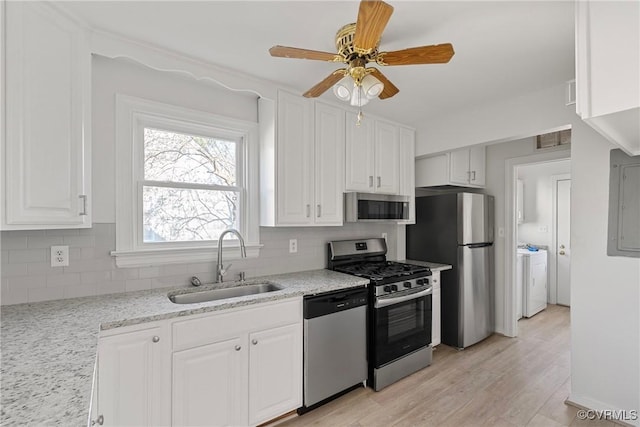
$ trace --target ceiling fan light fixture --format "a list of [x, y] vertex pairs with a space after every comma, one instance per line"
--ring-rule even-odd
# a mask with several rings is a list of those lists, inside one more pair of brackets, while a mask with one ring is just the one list
[[379, 96], [382, 92], [384, 88], [384, 84], [379, 80], [375, 77], [369, 74], [363, 78], [361, 87], [367, 99], [370, 100], [375, 98]]
[[365, 105], [369, 102], [369, 98], [366, 95], [365, 91], [362, 86], [358, 86], [354, 88], [351, 98], [350, 103], [351, 106], [357, 107], [361, 107]]
[[333, 91], [335, 96], [342, 101], [347, 101], [351, 100], [353, 83], [350, 77], [346, 76], [333, 86]]

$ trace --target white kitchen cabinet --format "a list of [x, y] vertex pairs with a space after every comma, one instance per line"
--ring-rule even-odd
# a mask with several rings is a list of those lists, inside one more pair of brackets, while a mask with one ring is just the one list
[[409, 196], [409, 220], [401, 223], [408, 224], [415, 224], [415, 131], [408, 128], [400, 127], [399, 131], [400, 153], [400, 178], [399, 195]]
[[173, 425], [189, 426], [214, 425], [258, 425], [302, 406], [302, 298], [281, 302], [268, 303], [227, 311], [203, 315], [175, 322], [173, 326], [173, 379], [172, 402]]
[[4, 85], [6, 98], [4, 123], [6, 130], [2, 143], [4, 152], [2, 200], [3, 207], [2, 229], [82, 228], [91, 226], [90, 206], [91, 172], [90, 130], [91, 58], [83, 28], [48, 2], [5, 2], [5, 62]]
[[432, 299], [432, 346], [435, 347], [441, 343], [441, 294], [440, 271], [432, 271], [432, 278], [431, 278], [433, 290]]
[[326, 225], [341, 226], [343, 222], [344, 211], [343, 207], [344, 201], [344, 162], [345, 140], [345, 112], [339, 108], [316, 101], [315, 106], [315, 135], [314, 144], [315, 148], [314, 165], [315, 188], [314, 221], [315, 225]]
[[211, 344], [173, 353], [172, 419], [172, 426], [203, 426], [207, 425], [224, 426], [242, 425], [246, 424], [247, 401], [244, 395], [244, 385], [247, 381], [247, 360], [246, 355], [249, 350], [242, 338], [236, 337]]
[[640, 26], [640, 5], [637, 1], [621, 2], [578, 1], [576, 7], [576, 113], [587, 123], [606, 138], [631, 155], [640, 155], [640, 128], [637, 123], [640, 112]]
[[169, 335], [165, 324], [158, 323], [153, 326], [145, 325], [144, 329], [136, 328], [119, 331], [113, 335], [100, 337], [98, 348], [97, 405], [95, 412], [98, 417], [102, 416], [104, 426], [134, 425], [139, 426], [157, 426], [170, 425], [170, 388], [171, 384]]
[[400, 185], [400, 152], [399, 129], [397, 125], [387, 122], [370, 118], [363, 119], [360, 126], [356, 125], [357, 114], [348, 111], [346, 123], [346, 175], [345, 191], [388, 194], [398, 194]]
[[300, 406], [300, 387], [302, 383], [302, 358], [299, 351], [302, 347], [302, 331], [300, 323], [253, 333], [249, 335], [249, 424], [254, 425], [259, 424], [278, 416]]
[[457, 186], [477, 188], [481, 188], [485, 186], [486, 150], [484, 146], [480, 147], [472, 147], [441, 154], [416, 160], [415, 165], [415, 183], [416, 187], [430, 187]]
[[315, 103], [305, 98], [279, 90], [277, 102], [266, 99], [259, 99], [260, 143], [260, 162], [261, 226], [282, 226], [343, 225], [343, 194], [344, 111], [322, 103]]
[[485, 185], [485, 164], [486, 152], [485, 147], [472, 147], [467, 149], [457, 150], [450, 153], [450, 179], [451, 184], [473, 187], [481, 187]]

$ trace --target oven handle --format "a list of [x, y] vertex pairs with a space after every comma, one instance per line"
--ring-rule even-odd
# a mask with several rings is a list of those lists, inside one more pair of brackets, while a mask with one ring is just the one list
[[377, 298], [374, 304], [374, 308], [381, 308], [419, 298], [428, 295], [432, 293], [432, 287], [427, 288], [427, 289], [407, 295], [399, 297], [393, 298]]

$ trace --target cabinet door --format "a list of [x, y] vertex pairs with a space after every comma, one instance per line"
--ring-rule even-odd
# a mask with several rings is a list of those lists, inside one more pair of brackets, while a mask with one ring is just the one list
[[470, 177], [469, 183], [474, 186], [485, 187], [486, 151], [484, 146], [481, 147], [473, 147], [469, 149], [469, 165]]
[[346, 115], [346, 142], [345, 191], [369, 192], [368, 193], [374, 192], [374, 151], [373, 147], [374, 135], [374, 122], [371, 120], [364, 119], [359, 126], [356, 125], [357, 115], [349, 112]]
[[98, 415], [104, 416], [104, 425], [120, 426], [125, 425], [148, 426], [170, 425], [170, 408], [169, 404], [170, 388], [170, 374], [168, 335], [162, 326], [143, 330], [100, 338], [98, 348]]
[[399, 194], [409, 196], [409, 220], [405, 223], [410, 224], [415, 224], [415, 182], [416, 178], [415, 169], [415, 131], [405, 128], [400, 128], [399, 132], [400, 142], [400, 179]]
[[376, 121], [375, 126], [375, 135], [374, 139], [375, 143], [375, 193], [398, 194], [399, 190], [399, 181], [400, 149], [399, 142], [398, 127], [392, 124], [384, 122]]
[[277, 178], [277, 217], [278, 225], [302, 225], [312, 223], [313, 185], [313, 122], [312, 106], [307, 99], [284, 92], [278, 92], [277, 135], [277, 158], [276, 162]]
[[247, 425], [247, 392], [246, 388], [247, 374], [247, 360], [248, 350], [245, 344], [246, 340], [236, 338], [220, 342], [174, 353], [173, 358], [172, 426], [216, 426]]
[[249, 423], [253, 425], [261, 423], [302, 406], [302, 324], [296, 324], [250, 334], [249, 381]]
[[343, 222], [344, 164], [345, 138], [345, 112], [341, 109], [318, 102], [316, 102], [315, 109], [315, 194], [314, 217], [316, 224], [341, 226]]
[[78, 228], [92, 225], [89, 215], [90, 165], [90, 54], [85, 44], [85, 34], [75, 23], [44, 2], [6, 2], [6, 131], [5, 186], [3, 194], [6, 216], [3, 227], [7, 229]]
[[469, 161], [469, 149], [463, 149], [450, 152], [450, 180], [451, 184], [468, 185], [470, 178]]

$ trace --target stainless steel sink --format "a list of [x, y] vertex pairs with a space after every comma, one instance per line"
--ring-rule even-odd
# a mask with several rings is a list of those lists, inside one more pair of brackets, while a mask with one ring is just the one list
[[277, 291], [283, 289], [283, 288], [272, 283], [258, 283], [254, 284], [241, 285], [227, 288], [220, 288], [203, 291], [170, 295], [168, 297], [171, 302], [178, 304], [187, 304], [204, 302], [231, 298], [249, 295], [259, 294]]

